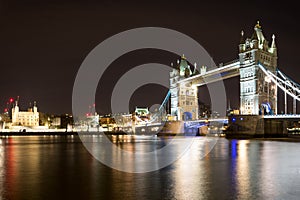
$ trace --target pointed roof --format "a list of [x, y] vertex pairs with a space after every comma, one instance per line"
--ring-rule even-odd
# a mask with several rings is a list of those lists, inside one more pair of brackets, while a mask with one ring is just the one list
[[254, 27], [254, 32], [251, 38], [253, 41], [254, 39], [258, 40], [259, 44], [259, 48], [262, 49], [264, 48], [264, 46], [267, 42], [263, 34], [261, 25], [260, 24], [258, 20], [257, 23]]
[[272, 37], [272, 41], [270, 49], [269, 47], [269, 52], [275, 54], [273, 55], [277, 55], [277, 50], [275, 42], [275, 36], [273, 33]]
[[195, 61], [194, 66], [193, 75], [199, 74], [199, 71], [197, 69], [197, 63]]
[[242, 29], [241, 34], [240, 44], [246, 43], [245, 42], [244, 35], [244, 31]]
[[183, 54], [179, 63], [180, 68], [187, 68], [188, 67], [188, 63], [185, 56], [183, 55], [185, 54]]
[[264, 38], [264, 37], [262, 33], [261, 24], [260, 26], [259, 21], [257, 21], [257, 23], [254, 27], [254, 31], [251, 38], [253, 41], [253, 39], [260, 40], [260, 42], [263, 42]]
[[192, 72], [190, 68], [189, 64], [185, 56], [183, 55], [185, 54], [183, 54], [179, 62], [178, 67], [180, 75], [183, 76], [185, 75], [187, 70], [188, 70], [191, 75], [192, 73]]
[[272, 41], [271, 48], [274, 49], [276, 48], [275, 39], [275, 35], [273, 33], [272, 37]]
[[255, 31], [254, 31], [251, 37], [251, 40], [258, 40], [257, 32]]
[[257, 23], [254, 28], [259, 29], [261, 29], [261, 26], [259, 21], [257, 21]]

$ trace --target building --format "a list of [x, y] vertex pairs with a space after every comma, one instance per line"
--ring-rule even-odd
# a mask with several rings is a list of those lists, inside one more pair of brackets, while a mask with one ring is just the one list
[[199, 73], [196, 69], [196, 63], [193, 68], [193, 70], [190, 66], [184, 55], [183, 55], [180, 60], [177, 60], [177, 67], [173, 69], [170, 73], [170, 80], [171, 102], [171, 115], [176, 116], [177, 120], [194, 120], [198, 119], [198, 113], [199, 107], [198, 109], [197, 87], [192, 87], [191, 83], [177, 83], [181, 80]]
[[35, 127], [39, 126], [39, 113], [37, 109], [36, 102], [34, 102], [34, 104], [32, 108], [28, 108], [28, 110], [26, 111], [20, 111], [18, 104], [18, 100], [17, 102], [16, 100], [15, 105], [12, 109], [12, 125], [15, 126], [22, 126]]
[[270, 71], [274, 74], [276, 74], [277, 64], [277, 49], [275, 43], [275, 35], [272, 36], [272, 42], [270, 47], [268, 42], [265, 38], [263, 34], [262, 29], [258, 21], [254, 28], [254, 31], [251, 38], [244, 39], [244, 34], [242, 30], [241, 35], [241, 40], [239, 46], [240, 75], [240, 99], [241, 109], [240, 107], [241, 114], [249, 114], [253, 115], [266, 114], [273, 114], [277, 113], [277, 88], [275, 83], [271, 82], [270, 78], [265, 75], [259, 68], [258, 64], [262, 64]]
[[[198, 93], [197, 88], [198, 86], [219, 81], [237, 76], [240, 76], [240, 114], [245, 115], [260, 115], [277, 114], [277, 85], [268, 74], [263, 71], [262, 67], [276, 76], [277, 72], [277, 48], [275, 42], [275, 37], [273, 34], [271, 44], [268, 42], [263, 33], [261, 25], [257, 22], [251, 37], [244, 38], [244, 31], [241, 32], [241, 39], [238, 46], [239, 47], [238, 58], [224, 65], [220, 63], [219, 67], [212, 70], [207, 70], [207, 66], [203, 66], [198, 70], [195, 62], [194, 66], [189, 64], [186, 58], [183, 55], [180, 60], [177, 60], [177, 66], [170, 65], [174, 68], [170, 73], [171, 110], [171, 115], [176, 117], [179, 120], [198, 120], [198, 115], [199, 107], [197, 97]], [[224, 110], [220, 109], [212, 112], [212, 114], [225, 116]], [[203, 111], [201, 111], [200, 118], [203, 113]]]
[[139, 116], [148, 116], [149, 114], [149, 109], [147, 108], [142, 108], [136, 107], [135, 109], [135, 113]]

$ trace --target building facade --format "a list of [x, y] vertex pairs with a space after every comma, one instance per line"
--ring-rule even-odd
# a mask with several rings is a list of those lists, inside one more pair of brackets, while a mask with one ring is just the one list
[[177, 83], [181, 80], [189, 77], [198, 73], [196, 68], [196, 64], [192, 69], [188, 63], [186, 59], [183, 54], [180, 60], [177, 61], [177, 67], [173, 69], [170, 73], [170, 81], [171, 103], [171, 115], [176, 117], [176, 120], [194, 120], [198, 119], [198, 100], [197, 87], [193, 87], [190, 82], [188, 83]]
[[[198, 99], [197, 82], [203, 82], [201, 79], [205, 76], [216, 79], [219, 81], [223, 80], [223, 77], [232, 77], [240, 75], [240, 114], [247, 115], [277, 114], [277, 85], [261, 70], [260, 65], [275, 74], [277, 70], [277, 50], [275, 42], [275, 35], [272, 36], [272, 41], [270, 45], [263, 33], [261, 25], [257, 22], [251, 37], [245, 38], [242, 30], [241, 34], [241, 38], [239, 45], [238, 60], [219, 66], [220, 73], [214, 77], [209, 75], [214, 73], [207, 71], [206, 66], [202, 66], [198, 71], [196, 64], [191, 67], [185, 57], [183, 55], [180, 60], [177, 60], [177, 66], [170, 65], [174, 68], [170, 73], [171, 110], [171, 115], [176, 117], [177, 120], [193, 120], [198, 119], [198, 112], [199, 108], [198, 103]], [[195, 78], [188, 78], [196, 75]]]
[[244, 39], [244, 34], [242, 30], [241, 35], [241, 40], [239, 46], [240, 75], [240, 110], [241, 114], [259, 115], [260, 114], [277, 114], [277, 87], [260, 69], [258, 65], [261, 64], [268, 70], [269, 70], [276, 75], [277, 63], [277, 49], [275, 43], [275, 35], [272, 36], [272, 42], [270, 47], [268, 42], [265, 38], [263, 34], [262, 29], [258, 21], [254, 28], [254, 31], [251, 38]]
[[36, 102], [34, 102], [34, 106], [26, 111], [20, 111], [18, 104], [18, 100], [17, 102], [16, 100], [15, 105], [12, 109], [12, 125], [15, 126], [22, 126], [35, 127], [39, 126], [39, 113], [37, 109]]

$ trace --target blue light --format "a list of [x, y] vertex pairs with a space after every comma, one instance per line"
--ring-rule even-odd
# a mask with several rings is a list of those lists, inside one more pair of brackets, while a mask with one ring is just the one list
[[236, 118], [234, 116], [232, 119], [232, 122], [235, 122], [236, 120]]
[[243, 120], [242, 116], [240, 119], [241, 120]]
[[233, 159], [234, 157], [234, 160], [237, 156], [237, 151], [236, 147], [237, 145], [237, 141], [236, 140], [232, 140], [231, 143], [231, 154]]

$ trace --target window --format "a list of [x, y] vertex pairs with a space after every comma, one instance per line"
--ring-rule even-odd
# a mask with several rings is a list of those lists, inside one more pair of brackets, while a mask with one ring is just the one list
[[245, 69], [242, 73], [242, 78], [246, 78], [251, 77], [255, 75], [255, 69], [253, 68], [248, 68], [250, 69]]

